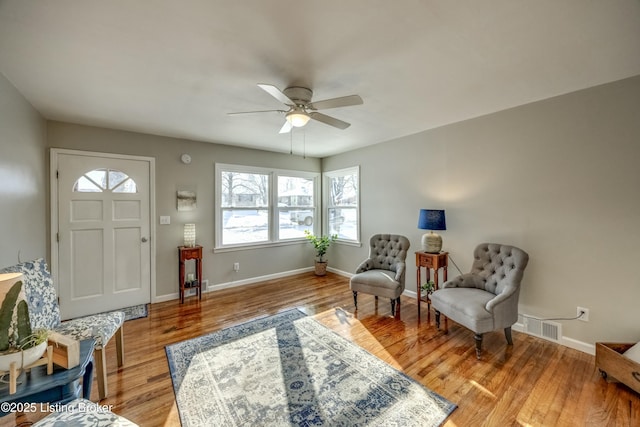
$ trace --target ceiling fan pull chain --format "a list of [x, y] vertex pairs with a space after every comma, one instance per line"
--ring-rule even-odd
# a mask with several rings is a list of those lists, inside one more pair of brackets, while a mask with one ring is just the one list
[[290, 134], [290, 155], [294, 154], [293, 153], [293, 129], [291, 129]]

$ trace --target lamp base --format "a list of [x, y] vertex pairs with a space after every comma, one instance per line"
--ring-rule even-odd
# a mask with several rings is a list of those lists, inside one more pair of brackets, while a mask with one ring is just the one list
[[431, 232], [423, 235], [422, 238], [422, 247], [424, 252], [431, 253], [440, 253], [442, 248], [442, 240], [441, 236], [435, 233]]

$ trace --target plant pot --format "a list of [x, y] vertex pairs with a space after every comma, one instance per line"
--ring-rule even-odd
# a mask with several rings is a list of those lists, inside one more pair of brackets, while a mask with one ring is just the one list
[[327, 262], [325, 261], [326, 262], [315, 261], [315, 275], [320, 276], [325, 276], [326, 274], [327, 266]]
[[27, 366], [38, 360], [44, 353], [47, 347], [47, 340], [33, 347], [25, 350], [7, 354], [0, 355], [0, 371], [9, 371], [12, 362], [16, 362], [16, 368], [20, 370], [23, 366]]

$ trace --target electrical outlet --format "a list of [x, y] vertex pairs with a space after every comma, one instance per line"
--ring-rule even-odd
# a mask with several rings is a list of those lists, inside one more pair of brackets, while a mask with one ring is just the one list
[[170, 223], [170, 216], [160, 216], [160, 224], [163, 225], [169, 225]]
[[233, 268], [235, 272], [238, 272], [240, 268], [239, 262], [235, 262], [233, 265]]
[[586, 322], [590, 321], [589, 320], [589, 309], [587, 308], [577, 306], [577, 312], [578, 320]]

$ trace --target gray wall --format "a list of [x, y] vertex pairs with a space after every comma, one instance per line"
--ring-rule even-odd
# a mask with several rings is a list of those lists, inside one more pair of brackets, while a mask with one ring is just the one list
[[[0, 75], [0, 190], [3, 207], [0, 214], [0, 267], [16, 263], [19, 249], [23, 260], [48, 255], [48, 171], [46, 146], [92, 151], [148, 156], [156, 158], [157, 297], [176, 293], [176, 248], [182, 241], [182, 223], [195, 222], [198, 227], [198, 242], [205, 247], [204, 276], [214, 285], [308, 267], [314, 255], [308, 244], [213, 254], [214, 162], [220, 162], [314, 171], [361, 165], [363, 238], [380, 231], [407, 234], [414, 249], [418, 250], [423, 231], [416, 228], [419, 208], [446, 208], [448, 230], [441, 232], [445, 246], [464, 272], [470, 267], [473, 246], [485, 240], [514, 244], [530, 252], [531, 261], [525, 275], [520, 312], [543, 317], [572, 316], [578, 305], [590, 308], [591, 322], [564, 322], [564, 335], [584, 342], [640, 340], [640, 317], [636, 306], [640, 298], [640, 279], [634, 267], [640, 256], [640, 199], [637, 195], [640, 184], [640, 76], [523, 106], [384, 143], [320, 160], [149, 135], [55, 122], [46, 123], [5, 78]], [[334, 244], [329, 253], [331, 266], [350, 273], [367, 254], [366, 243], [362, 248]], [[175, 193], [178, 188], [195, 188], [198, 194], [198, 209], [193, 212], [176, 212]], [[180, 153], [189, 152], [194, 159], [190, 167], [180, 163]], [[415, 269], [408, 268], [407, 285], [410, 290], [415, 284]], [[159, 215], [171, 215], [172, 225], [159, 226]], [[242, 270], [234, 274], [232, 264], [240, 261]]]
[[4, 76], [0, 73], [0, 261], [0, 268], [18, 263], [18, 252], [22, 261], [47, 256], [47, 232], [46, 217], [48, 192], [46, 174], [48, 169], [45, 160], [46, 146], [45, 121]]
[[[177, 293], [178, 272], [177, 247], [183, 243], [183, 223], [196, 223], [197, 243], [204, 247], [203, 264], [203, 278], [208, 279], [211, 286], [309, 267], [312, 263], [313, 253], [312, 246], [305, 242], [293, 245], [220, 253], [213, 253], [214, 239], [214, 163], [225, 163], [319, 172], [321, 160], [270, 152], [115, 130], [50, 121], [47, 126], [49, 147], [108, 153], [113, 153], [154, 157], [156, 164], [156, 227], [157, 275], [156, 296], [160, 298]], [[177, 212], [175, 192], [179, 189], [197, 190], [197, 210]], [[180, 157], [184, 152], [192, 156], [192, 163], [188, 165], [181, 164]], [[171, 216], [171, 225], [159, 225], [159, 218], [162, 214]], [[233, 262], [240, 262], [241, 268], [238, 273], [233, 272]]]
[[[402, 233], [411, 239], [412, 251], [407, 263], [414, 265], [413, 250], [419, 250], [422, 231], [416, 228], [419, 208], [446, 208], [447, 230], [442, 232], [444, 247], [464, 272], [469, 270], [475, 245], [484, 241], [514, 244], [531, 254], [520, 298], [520, 312], [541, 317], [575, 317], [577, 305], [590, 309], [590, 322], [563, 322], [563, 335], [583, 342], [610, 341], [640, 341], [640, 279], [636, 264], [640, 259], [640, 103], [640, 76], [631, 78], [458, 123], [324, 159], [322, 167], [326, 171], [357, 165], [361, 166], [361, 206], [363, 242], [375, 232]], [[366, 244], [359, 248], [336, 245], [331, 254], [332, 267], [352, 272], [368, 251]], [[415, 268], [408, 268], [407, 287], [415, 291]], [[450, 266], [450, 276], [458, 272]]]

